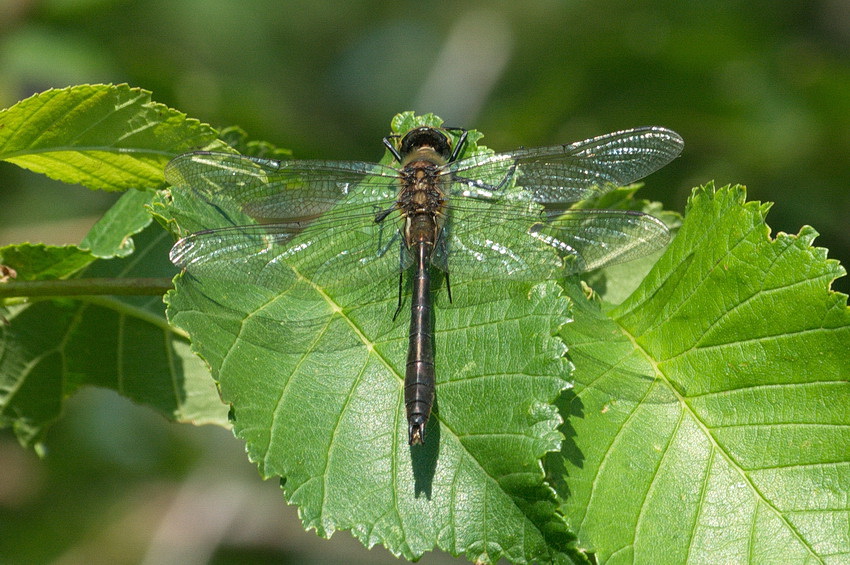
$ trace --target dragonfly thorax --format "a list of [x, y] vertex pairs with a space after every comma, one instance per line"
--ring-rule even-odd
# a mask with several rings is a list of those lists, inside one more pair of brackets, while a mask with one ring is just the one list
[[397, 202], [397, 206], [404, 216], [408, 217], [421, 214], [433, 216], [442, 215], [446, 202], [445, 182], [448, 177], [442, 173], [438, 166], [428, 161], [415, 161], [401, 170], [401, 188]]

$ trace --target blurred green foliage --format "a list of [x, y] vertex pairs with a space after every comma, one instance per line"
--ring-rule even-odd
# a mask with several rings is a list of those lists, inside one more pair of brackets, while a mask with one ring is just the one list
[[[451, 2], [352, 0], [341, 3], [305, 1], [228, 0], [0, 0], [0, 108], [40, 91], [80, 83], [121, 82], [153, 90], [154, 99], [216, 126], [240, 125], [253, 137], [291, 148], [297, 157], [379, 160], [391, 117], [399, 111], [435, 112], [449, 123], [483, 130], [486, 144], [498, 150], [571, 141], [637, 125], [662, 125], [678, 131], [686, 141], [684, 156], [652, 177], [639, 195], [663, 201], [666, 207], [681, 211], [691, 187], [715, 178], [718, 185], [737, 182], [748, 185], [750, 198], [776, 202], [768, 221], [774, 229], [796, 233], [803, 224], [813, 225], [822, 235], [815, 243], [830, 249], [830, 256], [850, 265], [850, 190], [850, 8], [841, 0], [775, 2], [770, 0], [689, 2], [608, 0], [585, 2], [555, 0]], [[0, 228], [25, 230], [42, 221], [101, 212], [113, 197], [63, 186], [5, 163], [0, 165]], [[49, 488], [32, 497], [24, 516], [48, 529], [26, 539], [42, 551], [4, 556], [11, 546], [0, 542], [3, 562], [36, 562], [62, 553], [77, 529], [38, 521], [52, 513], [72, 520], [73, 510], [59, 511]], [[16, 507], [0, 496], [0, 529], [6, 530]], [[92, 481], [91, 474], [62, 469], [55, 480]], [[182, 440], [151, 455], [153, 461], [169, 461]], [[48, 551], [42, 536], [63, 531], [55, 551]], [[55, 434], [73, 445], [72, 429]], [[91, 506], [78, 506], [80, 519], [94, 512]], [[834, 286], [846, 292], [850, 287], [845, 277]], [[180, 460], [174, 474], [189, 466]]]

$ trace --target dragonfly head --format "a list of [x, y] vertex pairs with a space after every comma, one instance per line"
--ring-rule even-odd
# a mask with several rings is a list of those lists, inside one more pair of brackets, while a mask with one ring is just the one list
[[427, 148], [435, 152], [445, 160], [448, 160], [452, 153], [449, 138], [440, 130], [432, 127], [422, 126], [409, 131], [402, 139], [399, 152], [403, 159], [408, 157], [413, 153]]

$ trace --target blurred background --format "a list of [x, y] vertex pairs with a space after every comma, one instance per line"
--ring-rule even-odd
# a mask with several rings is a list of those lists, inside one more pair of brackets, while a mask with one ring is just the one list
[[[378, 160], [391, 117], [402, 110], [437, 113], [449, 124], [482, 130], [487, 145], [497, 150], [568, 142], [639, 125], [662, 125], [678, 131], [686, 141], [684, 156], [650, 178], [640, 194], [681, 212], [692, 187], [710, 181], [746, 184], [750, 199], [776, 202], [767, 220], [774, 231], [797, 232], [804, 223], [816, 227], [830, 256], [850, 265], [850, 190], [850, 0], [644, 1], [615, 0], [590, 2], [558, 0], [436, 2], [349, 0], [342, 2], [247, 0], [0, 0], [0, 108], [45, 89], [85, 83], [124, 82], [153, 91], [154, 99], [216, 126], [240, 125], [253, 137], [292, 149], [296, 157]], [[43, 461], [19, 448], [8, 430], [0, 434], [0, 563], [397, 563], [380, 547], [368, 552], [343, 531], [327, 542], [301, 530], [295, 508], [286, 506], [275, 482], [262, 482], [237, 441], [226, 430], [172, 425], [108, 392], [88, 391], [70, 400], [66, 416], [48, 438], [49, 457]], [[75, 244], [115, 197], [60, 184], [0, 162], [0, 245], [24, 240]], [[455, 562], [444, 554], [432, 554], [421, 563]], [[846, 293], [850, 287], [845, 276], [833, 286]]]

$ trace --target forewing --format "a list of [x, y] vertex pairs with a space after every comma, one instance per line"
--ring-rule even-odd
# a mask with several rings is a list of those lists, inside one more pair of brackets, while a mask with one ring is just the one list
[[637, 181], [664, 166], [680, 154], [684, 145], [682, 138], [673, 131], [659, 127], [643, 127], [608, 134], [568, 145], [521, 149], [506, 153], [470, 157], [447, 166], [447, 171], [454, 175], [456, 183], [453, 191], [455, 195], [484, 199], [513, 198], [547, 204], [565, 204], [600, 196], [618, 187]]
[[167, 164], [165, 171], [165, 181], [179, 189], [188, 189], [207, 202], [219, 206], [233, 206], [262, 223], [273, 222], [297, 222], [317, 217], [344, 200], [392, 204], [398, 190], [398, 170], [378, 164], [352, 161], [272, 160], [233, 154], [209, 152], [194, 152], [180, 155]]
[[541, 212], [532, 205], [525, 208], [493, 203], [478, 211], [472, 206], [451, 210], [452, 215], [444, 231], [445, 245], [438, 248], [437, 264], [445, 263], [450, 274], [466, 278], [500, 278], [520, 280], [531, 280], [561, 277], [635, 259], [664, 247], [669, 241], [669, 231], [660, 220], [640, 212], [607, 210], [571, 210], [555, 212]]

